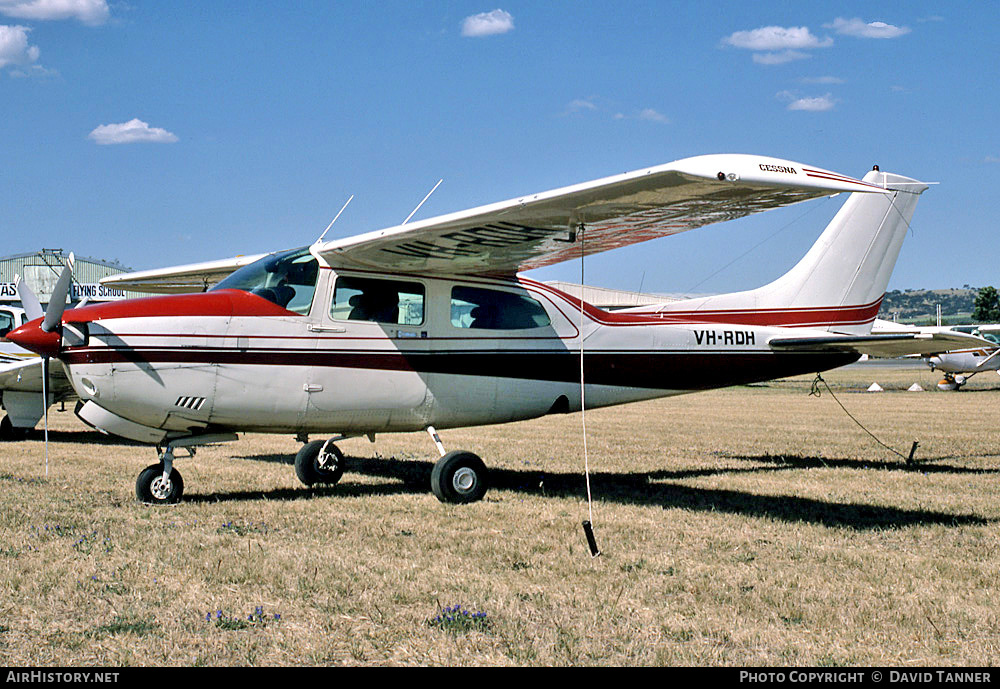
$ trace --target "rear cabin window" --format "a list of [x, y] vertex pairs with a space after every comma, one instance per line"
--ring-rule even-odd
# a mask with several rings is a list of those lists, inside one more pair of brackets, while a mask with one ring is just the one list
[[403, 281], [350, 277], [337, 277], [330, 314], [334, 320], [355, 320], [402, 325], [420, 325], [424, 319], [424, 286], [419, 283]]
[[458, 328], [508, 330], [538, 328], [550, 325], [550, 320], [541, 303], [525, 295], [496, 290], [474, 287], [457, 286], [452, 289], [451, 298], [451, 324]]

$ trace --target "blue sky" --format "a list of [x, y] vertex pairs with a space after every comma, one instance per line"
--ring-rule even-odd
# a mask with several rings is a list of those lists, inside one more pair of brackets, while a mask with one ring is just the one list
[[[427, 217], [704, 153], [759, 153], [804, 162], [860, 177], [872, 166], [933, 182], [920, 204], [889, 287], [899, 289], [999, 284], [996, 174], [1000, 174], [999, 3], [861, 2], [440, 2], [169, 2], [97, 0], [0, 0], [0, 255], [58, 247], [144, 269], [298, 246], [313, 242], [352, 193], [355, 198], [328, 236], [345, 236], [399, 224], [440, 178], [445, 180], [416, 217]], [[586, 281], [609, 287], [665, 292], [717, 292], [754, 287], [778, 276], [803, 254], [842, 202], [838, 197], [587, 258]], [[532, 272], [536, 279], [579, 280], [579, 262]]]

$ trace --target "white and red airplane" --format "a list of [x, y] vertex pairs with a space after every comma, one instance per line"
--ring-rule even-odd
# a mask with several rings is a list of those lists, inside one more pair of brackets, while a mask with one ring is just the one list
[[988, 346], [956, 350], [946, 352], [927, 357], [927, 361], [932, 371], [941, 370], [944, 378], [937, 384], [941, 390], [958, 390], [975, 374], [986, 371], [993, 371], [1000, 374], [1000, 337], [994, 325], [992, 330], [985, 326], [952, 326], [952, 330], [973, 334], [989, 341]]
[[[862, 354], [931, 353], [981, 341], [968, 335], [869, 334], [923, 183], [873, 169], [862, 181], [796, 162], [749, 155], [710, 154], [347, 238], [268, 255], [237, 270], [208, 291], [92, 305], [63, 312], [58, 308], [8, 334], [11, 341], [62, 362], [81, 401], [77, 416], [96, 429], [160, 446], [159, 461], [139, 474], [137, 498], [150, 503], [176, 502], [182, 496], [182, 478], [173, 465], [177, 449], [237, 439], [236, 432], [322, 434], [330, 439], [307, 442], [295, 457], [296, 473], [305, 484], [336, 483], [344, 469], [343, 455], [334, 443], [344, 437], [428, 430], [441, 455], [430, 477], [434, 493], [444, 502], [470, 502], [482, 498], [489, 480], [482, 459], [467, 451], [445, 451], [436, 429], [501, 423], [630, 402], [831, 369], [854, 361]], [[519, 272], [842, 191], [851, 196], [806, 256], [784, 276], [759, 289], [607, 313]], [[204, 282], [248, 259], [197, 266], [115, 277], [114, 284], [178, 290]]]
[[[75, 394], [61, 365], [46, 367], [38, 355], [15, 344], [6, 338], [7, 334], [43, 312], [32, 292], [31, 295], [19, 277], [15, 283], [18, 294], [25, 300], [24, 309], [5, 304], [0, 305], [0, 407], [6, 412], [0, 419], [0, 441], [23, 439], [29, 430], [35, 427], [53, 403], [69, 401], [74, 398]], [[48, 373], [43, 381], [43, 372]]]
[[932, 371], [940, 370], [944, 376], [936, 386], [943, 391], [955, 391], [963, 387], [974, 374], [992, 370], [1000, 375], [1000, 324], [982, 324], [939, 326], [915, 326], [876, 319], [872, 332], [883, 333], [916, 332], [929, 333], [959, 332], [973, 335], [981, 338], [981, 344], [923, 356]]

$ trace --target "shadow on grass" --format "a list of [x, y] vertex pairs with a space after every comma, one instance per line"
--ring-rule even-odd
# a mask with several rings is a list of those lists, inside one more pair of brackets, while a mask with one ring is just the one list
[[[898, 528], [917, 525], [985, 525], [994, 521], [979, 516], [920, 509], [915, 510], [858, 503], [845, 503], [786, 495], [772, 496], [729, 490], [695, 487], [662, 482], [714, 474], [781, 471], [814, 466], [832, 466], [831, 459], [799, 458], [803, 463], [799, 465], [790, 462], [753, 468], [627, 473], [600, 472], [591, 474], [591, 484], [597, 501], [711, 512], [720, 512], [859, 530]], [[185, 497], [192, 502], [220, 502], [234, 500], [298, 500], [319, 497], [355, 497], [429, 493], [429, 481], [434, 462], [421, 460], [377, 459], [348, 457], [345, 477], [339, 486], [307, 489], [283, 489], [269, 492], [251, 491]], [[584, 478], [580, 473], [555, 473], [536, 470], [494, 469], [490, 471], [490, 486], [495, 489], [548, 497], [583, 497], [585, 493]], [[394, 483], [376, 485], [352, 483], [350, 473], [391, 479]], [[858, 461], [832, 460], [843, 467], [860, 468]], [[244, 457], [249, 460], [278, 461], [275, 455]]]
[[1000, 474], [1000, 468], [976, 468], [937, 464], [932, 463], [952, 459], [967, 459], [973, 457], [1000, 457], [1000, 453], [969, 455], [952, 455], [921, 458], [918, 451], [914, 462], [908, 463], [901, 459], [895, 460], [867, 460], [824, 458], [793, 455], [774, 455], [770, 454], [752, 455], [721, 453], [714, 453], [716, 457], [759, 463], [789, 469], [818, 468], [833, 468], [862, 469], [927, 474], [937, 473], [944, 474], [968, 474], [977, 475]]
[[[90, 430], [68, 431], [50, 430], [48, 434], [49, 442], [55, 444], [79, 444], [109, 446], [131, 446], [151, 449], [155, 446], [112, 435], [106, 435], [97, 431]], [[12, 442], [30, 441], [35, 442], [44, 442], [45, 438], [44, 429], [36, 428], [26, 431], [24, 437], [16, 439]]]

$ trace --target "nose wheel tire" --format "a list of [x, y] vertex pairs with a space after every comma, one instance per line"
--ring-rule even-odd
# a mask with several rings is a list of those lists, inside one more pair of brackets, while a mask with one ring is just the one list
[[296, 455], [294, 465], [297, 476], [304, 485], [309, 486], [316, 484], [332, 485], [337, 483], [344, 473], [345, 459], [341, 450], [334, 443], [320, 440], [305, 444]]
[[136, 483], [136, 496], [139, 501], [146, 504], [173, 504], [179, 502], [183, 494], [183, 481], [179, 472], [175, 469], [171, 469], [168, 479], [164, 480], [163, 475], [163, 465], [155, 464], [148, 467], [141, 472]]
[[471, 452], [456, 450], [443, 455], [435, 464], [431, 474], [431, 487], [435, 495], [441, 502], [456, 504], [472, 503], [483, 499], [488, 487], [488, 471], [482, 460]]

